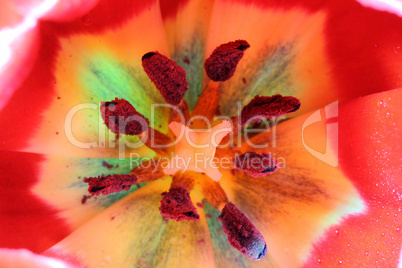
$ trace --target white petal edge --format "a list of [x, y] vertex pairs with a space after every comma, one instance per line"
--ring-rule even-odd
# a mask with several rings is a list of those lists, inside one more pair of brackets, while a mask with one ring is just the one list
[[16, 249], [0, 248], [0, 267], [17, 267], [24, 268], [22, 267], [39, 268], [77, 268], [77, 266], [66, 263], [65, 262], [55, 258], [47, 257], [35, 254], [30, 251], [26, 249]]
[[[41, 17], [54, 7], [57, 4], [58, 0], [46, 0], [31, 10], [24, 18], [20, 23], [15, 26], [11, 27], [4, 27], [0, 32], [0, 77], [7, 77], [5, 74], [8, 68], [13, 68], [13, 53], [17, 53], [11, 48], [16, 45], [21, 37], [36, 27], [39, 18]], [[0, 91], [0, 111], [5, 104], [12, 95], [17, 85], [13, 85], [12, 87], [7, 87], [7, 89]], [[0, 82], [0, 89], [4, 89], [9, 82], [8, 79], [3, 79]]]
[[384, 11], [398, 15], [400, 17], [402, 17], [402, 1], [400, 0], [357, 0], [360, 4], [366, 7], [369, 7], [380, 11]]

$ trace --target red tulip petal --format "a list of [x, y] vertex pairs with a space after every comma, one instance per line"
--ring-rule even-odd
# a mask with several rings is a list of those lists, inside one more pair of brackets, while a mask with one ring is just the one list
[[[108, 264], [114, 267], [125, 267], [134, 265], [152, 267], [190, 267], [201, 263], [203, 267], [213, 267], [215, 263], [212, 248], [204, 213], [200, 214], [200, 221], [194, 222], [184, 221], [180, 222], [170, 221], [166, 223], [160, 214], [158, 208], [161, 197], [160, 193], [169, 189], [169, 181], [157, 181], [147, 185], [113, 205], [49, 250], [45, 255], [54, 256], [66, 259], [76, 259], [82, 266], [100, 267], [104, 264]], [[197, 196], [191, 195], [193, 202], [201, 202]]]
[[222, 85], [222, 90], [227, 97], [221, 100], [221, 111], [225, 114], [235, 115], [237, 108], [232, 102], [239, 99], [244, 106], [255, 95], [271, 95], [278, 94], [295, 96], [301, 100], [302, 106], [299, 114], [319, 107], [336, 100], [346, 100], [380, 91], [399, 87], [402, 82], [400, 71], [402, 67], [402, 36], [400, 32], [402, 25], [402, 19], [394, 15], [363, 7], [359, 3], [350, 0], [332, 1], [320, 1], [312, 0], [300, 2], [289, 1], [233, 0], [216, 0], [213, 10], [206, 51], [208, 56], [217, 45], [231, 40], [242, 39], [249, 41], [250, 48], [239, 64], [233, 77]]
[[131, 186], [130, 190], [99, 197], [90, 197], [88, 190], [88, 184], [84, 182], [84, 177], [95, 177], [99, 175], [120, 174], [129, 174], [132, 168], [140, 163], [143, 159], [135, 158], [122, 160], [116, 159], [98, 159], [80, 158], [52, 155], [43, 155], [21, 152], [14, 152], [0, 151], [0, 182], [1, 186], [0, 197], [0, 247], [19, 248], [27, 248], [35, 252], [42, 252], [66, 236], [71, 232], [92, 218], [97, 214], [118, 200], [136, 190], [137, 186]]
[[94, 6], [99, 0], [62, 0], [56, 1], [48, 0], [6, 1], [0, 0], [0, 6], [2, 7], [0, 11], [0, 37], [2, 41], [0, 45], [0, 52], [2, 56], [0, 63], [0, 73], [2, 76], [2, 81], [0, 81], [0, 111], [16, 89], [20, 86], [21, 82], [25, 79], [32, 67], [37, 57], [38, 49], [37, 25], [39, 19], [72, 20], [84, 14]]
[[[113, 148], [114, 138], [108, 145], [105, 129], [99, 131], [99, 125], [104, 125], [99, 119], [99, 102], [124, 96], [142, 114], [147, 117], [151, 116], [150, 103], [160, 103], [163, 99], [147, 77], [141, 66], [141, 56], [152, 48], [163, 52], [167, 51], [163, 25], [160, 16], [159, 6], [151, 2], [144, 5], [142, 1], [120, 1], [112, 3], [106, 1], [102, 2], [88, 14], [86, 18], [77, 20], [67, 24], [54, 25], [49, 23], [41, 23], [41, 46], [38, 59], [29, 76], [0, 113], [0, 125], [8, 131], [0, 133], [1, 143], [0, 148], [10, 150], [22, 150], [45, 153], [67, 154], [79, 156], [116, 157], [118, 148]], [[167, 125], [160, 122], [169, 120], [165, 109], [156, 108], [153, 120], [159, 130], [167, 130]], [[142, 144], [137, 137], [127, 137], [127, 142]], [[96, 32], [98, 35], [90, 35], [89, 32]], [[105, 19], [106, 10], [110, 15]], [[147, 24], [147, 28], [141, 26]]]
[[0, 155], [0, 180], [1, 184], [0, 193], [0, 211], [1, 215], [0, 228], [0, 247], [15, 248], [25, 248], [38, 253], [43, 251], [50, 247], [69, 234], [70, 228], [69, 224], [59, 216], [59, 211], [33, 193], [32, 189], [39, 180], [41, 170], [38, 165], [44, 160], [43, 156], [34, 154], [10, 152], [2, 151]]
[[328, 230], [320, 241], [316, 244], [307, 267], [311, 267], [311, 263], [317, 263], [319, 259], [321, 264], [328, 267], [341, 263], [348, 265], [358, 264], [363, 267], [396, 267], [399, 263], [402, 241], [402, 208], [401, 204], [402, 196], [402, 171], [401, 167], [402, 151], [401, 145], [402, 135], [402, 115], [399, 110], [402, 102], [402, 90], [395, 90], [372, 95], [352, 101], [339, 110], [339, 152], [340, 166], [353, 183], [368, 206], [364, 215], [353, 215]]

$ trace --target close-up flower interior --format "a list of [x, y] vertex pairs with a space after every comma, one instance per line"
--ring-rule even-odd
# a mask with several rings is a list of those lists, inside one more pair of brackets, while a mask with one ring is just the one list
[[295, 1], [261, 0], [0, 0], [0, 186], [0, 267], [385, 267], [402, 267], [402, 114], [398, 107], [402, 102], [402, 6], [398, 0], [317, 0]]

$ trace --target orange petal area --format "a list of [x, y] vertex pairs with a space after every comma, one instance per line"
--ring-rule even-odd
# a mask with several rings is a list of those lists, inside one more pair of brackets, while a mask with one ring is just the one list
[[206, 131], [196, 131], [176, 122], [170, 122], [169, 127], [177, 138], [175, 148], [175, 154], [170, 161], [164, 171], [165, 174], [172, 175], [179, 171], [187, 171], [187, 170], [199, 172], [203, 172], [215, 181], [219, 181], [221, 175], [215, 163], [215, 154], [216, 148], [224, 137], [232, 130], [230, 122], [226, 120], [210, 129]]
[[234, 101], [241, 101], [242, 106], [246, 105], [255, 95], [263, 95], [268, 96], [276, 94], [289, 95], [299, 98], [302, 103], [301, 112], [306, 111], [323, 106], [336, 97], [333, 88], [333, 81], [330, 74], [330, 67], [325, 52], [325, 45], [323, 33], [326, 17], [324, 12], [312, 13], [296, 7], [285, 11], [278, 9], [263, 9], [251, 4], [244, 4], [233, 1], [216, 0], [212, 14], [211, 23], [206, 50], [206, 58], [219, 45], [226, 42], [241, 39], [245, 40], [251, 45], [238, 65], [233, 77], [221, 86], [222, 97], [220, 101], [220, 107], [223, 114], [232, 116], [236, 114], [238, 108]]
[[[81, 265], [91, 267], [100, 267], [107, 265], [114, 267], [126, 267], [134, 265], [141, 267], [192, 267], [196, 266], [209, 267], [214, 267], [214, 255], [204, 213], [200, 215], [201, 219], [197, 222], [177, 222], [173, 221], [165, 222], [159, 212], [158, 208], [161, 197], [160, 193], [169, 189], [169, 181], [159, 181], [148, 184], [129, 196], [113, 205], [49, 250], [44, 254], [78, 261]], [[198, 201], [197, 196], [191, 196], [191, 200]]]
[[[224, 173], [220, 183], [225, 190], [230, 200], [243, 212], [249, 217], [266, 240], [268, 248], [268, 254], [261, 260], [262, 266], [299, 267], [307, 258], [314, 242], [316, 242], [328, 227], [341, 221], [346, 215], [361, 213], [365, 210], [365, 205], [357, 191], [348, 178], [343, 174], [339, 168], [330, 166], [337, 157], [336, 152], [326, 144], [326, 122], [313, 123], [306, 128], [302, 137], [303, 124], [309, 115], [305, 115], [285, 122], [277, 126], [274, 134], [272, 129], [249, 140], [250, 144], [245, 143], [241, 151], [270, 152], [279, 163], [279, 168], [276, 173], [265, 177], [253, 178], [245, 172], [236, 171], [234, 176], [229, 172]], [[326, 150], [327, 154], [319, 159], [310, 154], [304, 145], [319, 151]], [[268, 144], [269, 148], [257, 149], [253, 148], [252, 144]], [[273, 137], [277, 137], [276, 145], [273, 145], [275, 141]]]
[[169, 48], [173, 60], [178, 64], [183, 67], [186, 71], [187, 82], [189, 83], [189, 89], [185, 97], [191, 110], [197, 101], [199, 95], [203, 89], [203, 73], [204, 55], [207, 36], [211, 13], [214, 0], [194, 0], [190, 1], [186, 0], [160, 0], [162, 14], [164, 21]]
[[53, 206], [58, 212], [58, 216], [67, 221], [72, 230], [77, 228], [111, 205], [131, 192], [137, 189], [137, 186], [132, 185], [129, 191], [123, 191], [106, 196], [91, 197], [88, 191], [88, 184], [83, 181], [85, 177], [95, 177], [102, 174], [106, 175], [119, 174], [129, 174], [132, 168], [140, 163], [141, 158], [136, 158], [120, 160], [118, 158], [114, 159], [98, 159], [80, 158], [52, 155], [44, 155], [45, 161], [41, 161], [40, 172], [40, 178], [32, 190], [34, 194]]
[[[49, 105], [48, 109], [41, 115], [43, 119], [25, 151], [39, 152], [90, 157], [116, 157], [119, 149], [120, 156], [129, 157], [129, 151], [142, 145], [137, 136], [131, 137], [122, 135], [119, 141], [115, 141], [115, 135], [110, 133], [104, 125], [99, 110], [99, 102], [104, 101], [109, 101], [115, 98], [124, 98], [134, 106], [136, 110], [153, 122], [161, 132], [167, 131], [167, 126], [161, 122], [167, 122], [168, 116], [165, 108], [156, 108], [152, 113], [150, 103], [163, 103], [163, 99], [143, 70], [141, 64], [141, 56], [150, 50], [157, 50], [162, 53], [167, 53], [167, 48], [162, 21], [160, 15], [159, 5], [154, 3], [128, 20], [122, 25], [106, 30], [101, 34], [79, 34], [67, 36], [59, 39], [60, 45], [54, 73], [54, 86], [55, 94]], [[124, 143], [129, 144], [125, 153], [121, 151], [126, 147]]]

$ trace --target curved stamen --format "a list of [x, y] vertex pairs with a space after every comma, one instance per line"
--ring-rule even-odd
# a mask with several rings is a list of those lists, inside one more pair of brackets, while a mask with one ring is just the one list
[[188, 89], [188, 84], [186, 80], [186, 71], [182, 67], [178, 65], [173, 61], [157, 52], [147, 52], [142, 58], [142, 65], [144, 70], [160, 92], [164, 98], [166, 102], [172, 105], [178, 105], [182, 100], [185, 93]]
[[173, 122], [177, 122], [183, 124], [187, 124], [187, 123], [190, 118], [190, 113], [189, 108], [187, 103], [183, 98], [182, 101], [176, 106], [177, 110], [176, 109], [172, 109], [170, 113], [169, 122], [169, 123]]
[[233, 160], [236, 169], [239, 169], [248, 172], [251, 176], [256, 177], [264, 176], [273, 172], [277, 169], [278, 163], [272, 156], [272, 155], [264, 152], [260, 155], [254, 152], [247, 152], [247, 153], [237, 156]]
[[168, 192], [164, 192], [161, 194], [163, 197], [161, 201], [161, 205], [159, 208], [161, 214], [166, 221], [169, 219], [180, 221], [184, 220], [191, 221], [198, 221], [200, 217], [199, 216], [195, 207], [192, 202], [190, 198], [189, 192], [184, 186], [180, 185], [173, 188], [171, 187]]
[[117, 134], [138, 135], [148, 129], [149, 123], [148, 119], [141, 114], [137, 112], [135, 108], [126, 100], [122, 99], [115, 98], [115, 100], [108, 102], [101, 102], [100, 109], [103, 120], [105, 124], [109, 129], [113, 133]]
[[246, 216], [232, 203], [230, 201], [223, 209], [221, 214], [218, 218], [222, 223], [223, 229], [228, 238], [229, 243], [243, 254], [254, 260], [259, 260], [266, 254], [267, 250], [267, 246], [265, 241], [262, 235]]
[[212, 53], [206, 61], [205, 59], [204, 67], [208, 77], [214, 81], [225, 81], [232, 77], [234, 73], [239, 62], [243, 56], [246, 49], [251, 46], [244, 40], [236, 40], [236, 41], [223, 44], [217, 47]]
[[171, 188], [175, 188], [181, 185], [182, 186], [183, 186], [190, 191], [194, 189], [195, 183], [195, 179], [199, 173], [192, 171], [181, 172], [179, 171], [174, 174], [172, 179]]
[[152, 149], [157, 153], [164, 156], [168, 155], [170, 151], [172, 148], [172, 146], [168, 146], [169, 144], [173, 142], [173, 141], [169, 136], [165, 134], [160, 132], [154, 128], [148, 127], [148, 129], [141, 134], [140, 133], [139, 137], [144, 144], [148, 147]]
[[192, 122], [192, 128], [207, 128], [207, 124], [206, 124], [205, 120], [212, 122], [214, 116], [217, 110], [219, 102], [220, 94], [220, 90], [219, 83], [210, 81], [207, 87], [203, 91], [198, 99], [196, 104], [191, 114], [192, 117], [198, 116], [202, 116], [203, 120], [198, 119]]
[[162, 161], [160, 157], [156, 157], [154, 158], [143, 162], [139, 165], [133, 168], [133, 169], [130, 173], [130, 175], [135, 175], [137, 178], [137, 183], [144, 183], [154, 181], [163, 178], [165, 175], [161, 167], [160, 162]]
[[84, 178], [84, 182], [89, 184], [88, 192], [92, 195], [90, 196], [97, 195], [107, 195], [112, 193], [119, 192], [124, 190], [128, 191], [132, 185], [137, 183], [137, 177], [134, 175], [120, 175], [117, 174], [113, 175], [109, 175], [105, 176], [103, 175], [95, 177]]
[[225, 192], [219, 183], [220, 182], [213, 181], [207, 176], [204, 174], [199, 174], [197, 177], [197, 184], [199, 184], [199, 190], [208, 202], [210, 204], [216, 209], [221, 211], [224, 207], [229, 201], [227, 196]]
[[242, 126], [256, 121], [259, 122], [263, 118], [273, 119], [274, 117], [278, 117], [285, 114], [297, 111], [300, 107], [300, 102], [297, 98], [290, 96], [282, 96], [278, 94], [270, 97], [262, 96], [256, 96], [242, 109], [241, 114], [241, 122], [240, 122]]

